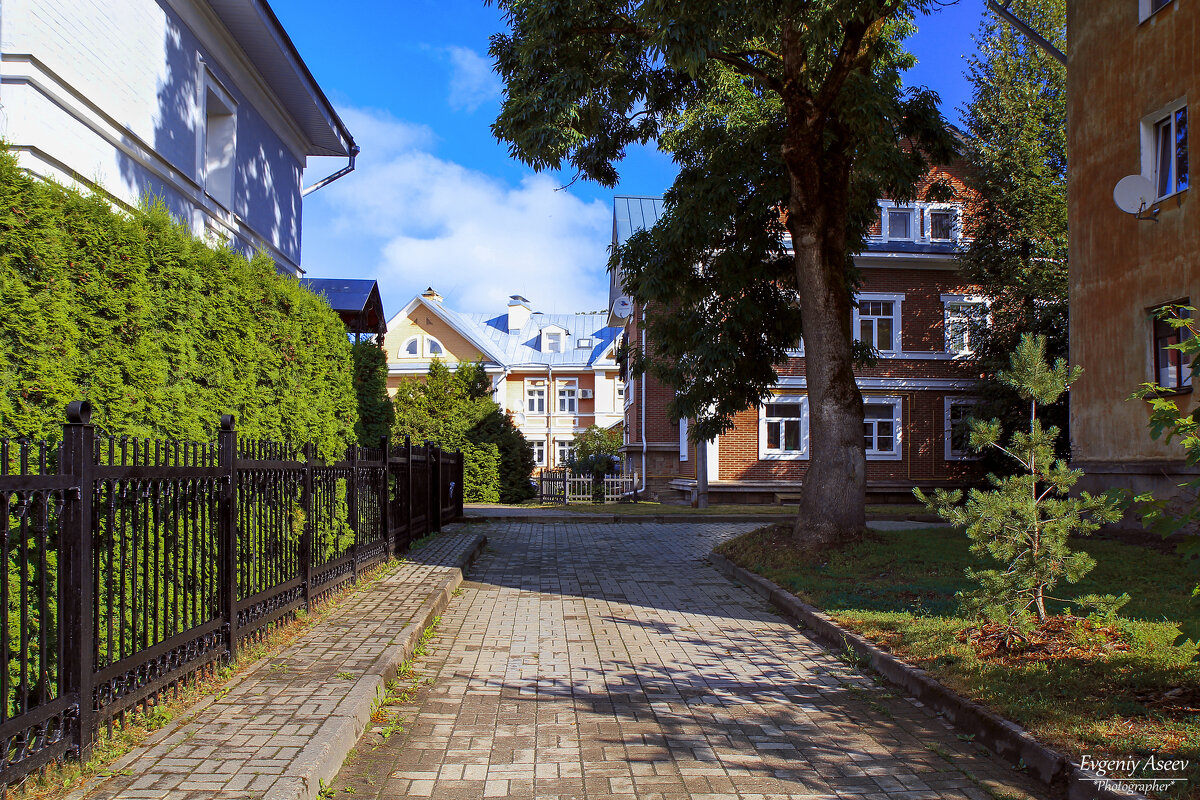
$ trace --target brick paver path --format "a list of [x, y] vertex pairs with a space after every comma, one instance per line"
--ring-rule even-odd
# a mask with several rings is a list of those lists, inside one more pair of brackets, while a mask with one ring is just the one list
[[279, 655], [264, 660], [184, 723], [165, 731], [111, 767], [114, 777], [86, 792], [88, 800], [135, 798], [139, 800], [244, 800], [248, 798], [299, 798], [316, 796], [319, 774], [331, 751], [345, 750], [362, 729], [378, 689], [382, 689], [381, 662], [433, 593], [446, 591], [446, 582], [474, 548], [478, 529], [460, 527], [458, 533], [444, 533], [416, 552], [385, 577], [361, 589]]
[[722, 524], [496, 524], [484, 528], [490, 544], [446, 613], [420, 670], [430, 684], [398, 712], [406, 717], [404, 732], [386, 739], [369, 732], [350, 756], [334, 784], [336, 797], [427, 798], [446, 800], [491, 797], [608, 800], [757, 800], [793, 798], [978, 798], [1044, 796], [1030, 779], [977, 749], [912, 701], [896, 697], [804, 637], [748, 591], [728, 581], [703, 561], [716, 541], [754, 526]]

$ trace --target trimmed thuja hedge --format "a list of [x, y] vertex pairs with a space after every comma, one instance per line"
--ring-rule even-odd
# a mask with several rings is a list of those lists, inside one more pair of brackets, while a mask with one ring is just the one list
[[324, 457], [339, 456], [355, 436], [357, 412], [350, 345], [343, 325], [324, 300], [302, 288], [296, 279], [279, 275], [266, 255], [250, 258], [202, 243], [157, 203], [135, 213], [116, 212], [107, 201], [31, 177], [6, 153], [0, 153], [0, 390], [0, 435], [58, 438], [67, 402], [85, 397], [96, 410], [95, 421], [110, 433], [182, 440], [211, 440], [221, 414], [234, 413], [241, 437], [316, 442]]

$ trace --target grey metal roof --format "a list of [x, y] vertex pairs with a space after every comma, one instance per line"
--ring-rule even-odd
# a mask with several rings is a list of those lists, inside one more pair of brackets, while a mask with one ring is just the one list
[[614, 197], [613, 238], [613, 245], [622, 246], [632, 233], [640, 229], [652, 227], [661, 216], [663, 203], [662, 198], [626, 196]]
[[[504, 366], [533, 365], [545, 365], [557, 367], [590, 367], [598, 360], [621, 333], [622, 328], [606, 326], [607, 313], [567, 314], [543, 314], [535, 312], [520, 331], [510, 334], [507, 328], [507, 315], [462, 314], [440, 306], [441, 310], [463, 330], [468, 330], [485, 343]], [[553, 325], [568, 332], [564, 352], [544, 352], [539, 349], [541, 329]], [[591, 348], [582, 349], [577, 347], [579, 338], [592, 338]]]
[[308, 155], [325, 156], [347, 156], [354, 145], [353, 138], [314, 78], [266, 0], [207, 0], [220, 20], [250, 59], [308, 139]]
[[324, 296], [332, 308], [346, 323], [349, 331], [353, 333], [382, 333], [386, 331], [386, 320], [380, 295], [376, 281], [367, 279], [336, 279], [304, 278], [300, 280], [301, 285], [313, 292]]

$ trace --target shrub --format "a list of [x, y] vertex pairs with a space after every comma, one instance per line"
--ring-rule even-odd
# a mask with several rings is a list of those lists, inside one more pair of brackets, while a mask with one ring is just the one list
[[[1039, 405], [1054, 404], [1081, 372], [1079, 367], [1069, 368], [1061, 358], [1051, 368], [1046, 362], [1046, 337], [1025, 334], [1011, 358], [1011, 368], [998, 377], [1029, 404], [1030, 432], [1014, 431], [1007, 445], [1001, 445], [1000, 421], [971, 420], [970, 446], [977, 451], [994, 447], [1017, 463], [1019, 470], [1007, 477], [987, 476], [993, 488], [988, 491], [972, 489], [965, 504], [961, 505], [962, 491], [937, 490], [931, 498], [914, 488], [917, 498], [949, 522], [965, 528], [974, 554], [992, 557], [1003, 569], [967, 570], [968, 577], [980, 584], [976, 591], [959, 594], [966, 612], [985, 616], [1019, 630], [1028, 629], [1033, 612], [1040, 623], [1047, 619], [1046, 601], [1058, 599], [1050, 595], [1061, 579], [1075, 584], [1096, 565], [1090, 555], [1068, 548], [1069, 536], [1090, 534], [1104, 523], [1116, 522], [1121, 517], [1114, 500], [1084, 492], [1073, 498], [1068, 493], [1083, 472], [1071, 469], [1053, 454], [1059, 431], [1056, 427], [1043, 428], [1037, 415]], [[1129, 597], [1091, 596], [1073, 601], [1111, 613]]]
[[115, 211], [106, 200], [34, 178], [20, 169], [11, 154], [0, 152], [0, 360], [0, 431], [9, 436], [57, 439], [67, 402], [80, 398], [92, 401], [95, 422], [112, 434], [185, 440], [211, 440], [223, 413], [235, 414], [241, 437], [315, 442], [324, 457], [339, 457], [352, 438], [356, 415], [349, 344], [343, 325], [324, 299], [303, 289], [295, 278], [280, 276], [267, 255], [247, 259], [225, 247], [214, 248], [197, 239], [158, 202], [131, 213]]
[[357, 399], [357, 419], [355, 430], [358, 441], [363, 446], [378, 447], [382, 438], [390, 435], [394, 417], [394, 407], [387, 393], [387, 358], [381, 342], [373, 337], [354, 344], [352, 350], [354, 369], [354, 386]]

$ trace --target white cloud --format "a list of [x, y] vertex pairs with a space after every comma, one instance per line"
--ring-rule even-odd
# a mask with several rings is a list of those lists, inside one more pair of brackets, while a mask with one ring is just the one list
[[501, 79], [493, 70], [491, 62], [485, 57], [468, 48], [457, 46], [451, 46], [446, 48], [452, 67], [450, 86], [449, 104], [453, 109], [473, 112], [482, 104], [498, 99], [501, 95]]
[[515, 185], [432, 154], [433, 135], [428, 130], [377, 111], [349, 110], [341, 114], [363, 148], [356, 172], [305, 198], [303, 267], [314, 277], [374, 278], [379, 281], [387, 313], [392, 316], [413, 296], [431, 285], [445, 296], [447, 306], [463, 312], [502, 313], [510, 294], [528, 296], [537, 311], [564, 313], [599, 310], [607, 306], [607, 248], [611, 238], [611, 209], [600, 201], [586, 202], [558, 186], [554, 178], [530, 174]]

